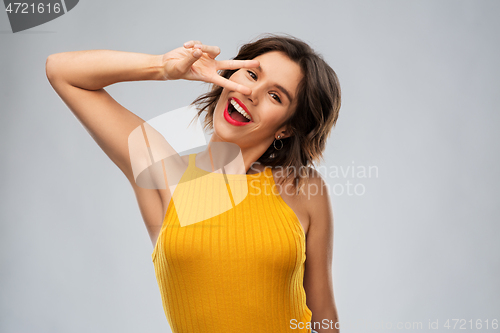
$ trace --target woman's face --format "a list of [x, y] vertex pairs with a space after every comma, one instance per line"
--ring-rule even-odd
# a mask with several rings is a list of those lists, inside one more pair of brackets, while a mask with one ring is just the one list
[[[282, 138], [289, 136], [286, 126], [282, 125], [294, 112], [296, 105], [298, 85], [303, 76], [299, 65], [293, 61], [284, 53], [276, 51], [272, 51], [254, 58], [260, 62], [260, 68], [239, 69], [231, 76], [230, 80], [248, 87], [253, 91], [248, 96], [224, 87], [215, 110], [213, 119], [214, 133], [213, 141], [223, 141], [236, 143], [242, 150], [250, 148], [260, 149], [264, 152], [279, 134]], [[251, 120], [247, 121], [236, 109], [241, 108], [247, 113]], [[238, 103], [237, 107], [232, 105]]]

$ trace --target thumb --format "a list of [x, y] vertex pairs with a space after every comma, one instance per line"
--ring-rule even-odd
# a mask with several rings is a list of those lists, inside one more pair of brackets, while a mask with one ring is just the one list
[[185, 58], [181, 60], [178, 66], [179, 70], [183, 73], [184, 73], [188, 72], [191, 67], [201, 56], [203, 52], [201, 50], [197, 49], [193, 49], [192, 51], [191, 49], [190, 55], [186, 56]]

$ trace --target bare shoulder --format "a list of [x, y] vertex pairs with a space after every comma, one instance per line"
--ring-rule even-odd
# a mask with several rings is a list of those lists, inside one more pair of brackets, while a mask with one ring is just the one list
[[333, 218], [331, 208], [331, 203], [328, 184], [323, 178], [323, 177], [315, 168], [308, 167], [309, 177], [304, 183], [300, 190], [300, 195], [305, 203], [311, 226], [324, 224], [322, 228], [326, 228], [326, 224], [330, 223]]
[[[309, 177], [304, 179], [300, 188], [295, 188], [297, 192], [297, 196], [302, 196], [303, 199], [305, 197], [310, 199], [312, 196], [316, 197], [322, 194], [322, 188], [324, 192], [327, 183], [323, 180], [323, 176], [315, 169], [307, 166]], [[283, 180], [285, 185], [290, 186], [293, 184], [293, 177], [288, 178]], [[277, 182], [278, 181], [284, 178], [277, 178]]]
[[[296, 214], [303, 227], [305, 234], [308, 235], [313, 223], [317, 225], [323, 223], [327, 223], [331, 214], [330, 207], [330, 199], [327, 190], [327, 185], [318, 171], [312, 168], [308, 167], [309, 174], [309, 178], [305, 180], [299, 191], [294, 185], [292, 178], [285, 179], [284, 172], [278, 171], [272, 171], [278, 191], [283, 199], [292, 209]], [[324, 226], [319, 228], [324, 230], [327, 226]]]

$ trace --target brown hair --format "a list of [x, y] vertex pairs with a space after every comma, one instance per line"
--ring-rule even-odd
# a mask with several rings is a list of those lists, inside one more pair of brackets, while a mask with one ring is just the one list
[[[280, 51], [284, 53], [293, 61], [300, 65], [303, 77], [297, 88], [297, 106], [295, 111], [281, 126], [287, 123], [290, 136], [282, 140], [283, 148], [277, 151], [272, 144], [257, 161], [266, 166], [286, 168], [287, 172], [281, 183], [290, 178], [294, 173], [293, 182], [296, 189], [301, 189], [304, 179], [309, 177], [309, 171], [308, 166], [323, 159], [323, 153], [327, 139], [338, 118], [341, 102], [341, 91], [339, 81], [335, 72], [309, 45], [295, 37], [288, 35], [282, 36], [274, 34], [267, 34], [261, 38], [243, 45], [234, 60], [250, 60], [265, 53], [273, 51]], [[198, 97], [190, 105], [197, 105], [198, 111], [195, 118], [200, 117], [203, 112], [207, 112], [204, 119], [204, 129], [213, 129], [213, 118], [215, 107], [224, 88], [213, 84], [211, 91]], [[225, 69], [218, 74], [228, 79], [237, 70], [229, 70]], [[293, 170], [299, 170], [298, 174]]]

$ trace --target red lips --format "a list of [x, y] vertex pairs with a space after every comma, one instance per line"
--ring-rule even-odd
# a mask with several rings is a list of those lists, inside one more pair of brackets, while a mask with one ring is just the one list
[[[243, 126], [248, 124], [252, 122], [251, 120], [248, 122], [242, 122], [235, 120], [229, 115], [228, 110], [229, 105], [231, 98], [226, 102], [226, 105], [223, 112], [225, 120], [229, 123], [235, 126]], [[248, 113], [247, 109], [246, 108], [241, 102], [236, 99], [234, 100]], [[250, 118], [252, 118], [251, 115]], [[233, 111], [236, 112], [238, 111]]]

